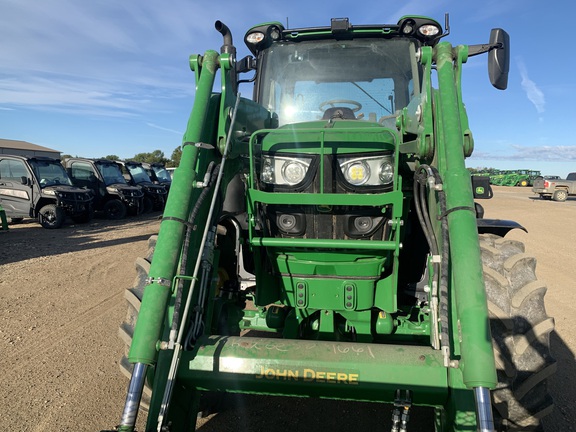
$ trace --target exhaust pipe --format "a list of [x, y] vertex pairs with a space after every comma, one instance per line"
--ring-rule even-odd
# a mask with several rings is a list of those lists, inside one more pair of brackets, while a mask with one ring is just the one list
[[223, 38], [223, 45], [220, 50], [220, 54], [227, 53], [235, 55], [236, 53], [236, 49], [233, 44], [233, 40], [231, 32], [229, 28], [225, 24], [218, 20], [215, 23], [215, 29], [222, 34]]

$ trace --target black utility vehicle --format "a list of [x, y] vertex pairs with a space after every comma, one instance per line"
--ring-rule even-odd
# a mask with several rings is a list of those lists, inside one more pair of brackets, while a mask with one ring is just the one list
[[95, 196], [94, 203], [95, 210], [104, 212], [108, 219], [123, 219], [127, 213], [134, 214], [142, 213], [143, 207], [143, 193], [140, 188], [128, 185], [118, 165], [113, 160], [102, 159], [68, 158], [63, 163], [74, 184], [79, 187], [91, 190]]
[[93, 215], [92, 195], [89, 191], [75, 187], [58, 159], [43, 157], [28, 157], [13, 155], [0, 155], [0, 200], [7, 216], [11, 218], [12, 222], [18, 222], [25, 218], [37, 218], [40, 224], [45, 228], [51, 229], [60, 228], [63, 224], [67, 215], [71, 217], [75, 222], [89, 222]]
[[154, 210], [163, 210], [166, 202], [167, 195], [167, 191], [165, 187], [153, 183], [143, 166], [141, 162], [131, 161], [115, 161], [120, 167], [125, 180], [131, 185], [140, 187], [144, 193], [144, 213]]
[[171, 186], [172, 178], [170, 174], [162, 163], [147, 163], [143, 162], [142, 166], [154, 184], [158, 184], [164, 186], [168, 193]]

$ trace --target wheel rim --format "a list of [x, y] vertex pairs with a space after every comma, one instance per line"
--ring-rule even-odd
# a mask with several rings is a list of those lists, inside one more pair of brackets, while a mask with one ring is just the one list
[[52, 225], [54, 225], [57, 220], [57, 217], [56, 212], [52, 211], [46, 211], [43, 215], [44, 220], [49, 224]]

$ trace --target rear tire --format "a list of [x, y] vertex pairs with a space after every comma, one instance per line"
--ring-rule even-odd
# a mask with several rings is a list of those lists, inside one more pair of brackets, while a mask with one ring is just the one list
[[535, 274], [536, 259], [524, 253], [524, 245], [520, 242], [506, 239], [490, 234], [480, 235], [480, 241], [494, 351], [499, 384], [492, 394], [496, 431], [540, 431], [540, 420], [553, 410], [553, 402], [547, 387], [547, 379], [556, 371], [556, 364], [550, 353], [550, 334], [554, 328], [554, 320], [546, 314], [544, 296], [547, 289], [545, 285], [537, 280]]
[[49, 229], [57, 229], [61, 227], [64, 223], [65, 219], [65, 211], [60, 207], [54, 204], [48, 204], [41, 208], [39, 212], [38, 217], [39, 222], [44, 228]]
[[554, 201], [563, 202], [568, 198], [568, 193], [567, 191], [562, 189], [559, 189], [555, 191], [552, 198]]

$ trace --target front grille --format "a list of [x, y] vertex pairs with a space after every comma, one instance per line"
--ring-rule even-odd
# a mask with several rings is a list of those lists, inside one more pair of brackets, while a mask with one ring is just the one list
[[383, 213], [380, 208], [344, 206], [333, 207], [285, 205], [267, 205], [265, 209], [265, 215], [267, 234], [272, 237], [289, 238], [328, 239], [341, 239], [387, 240], [388, 212]]

